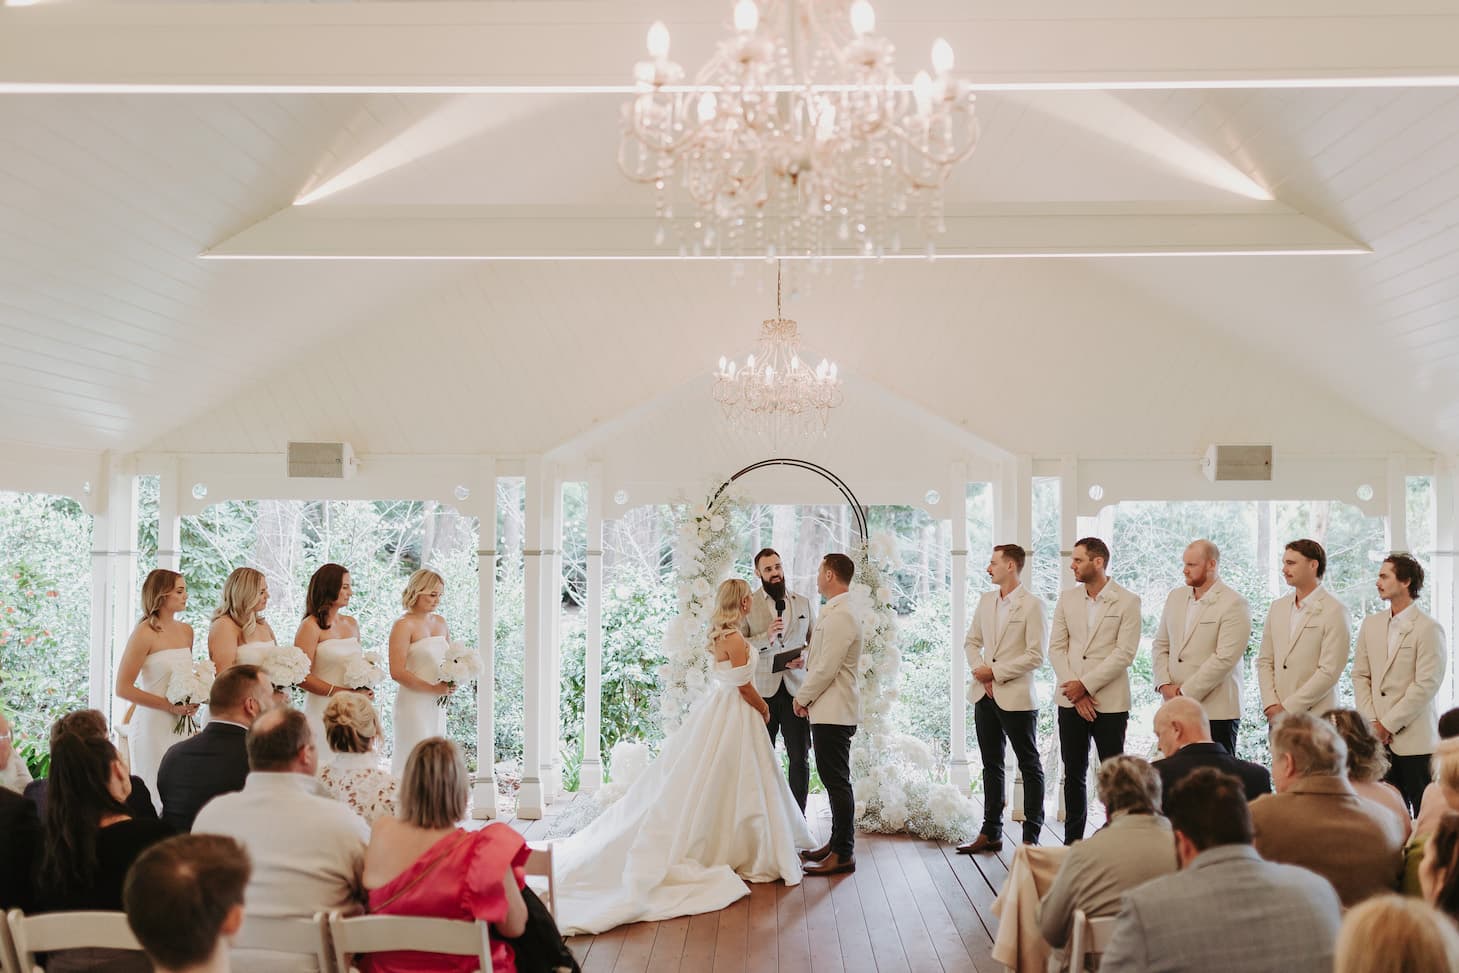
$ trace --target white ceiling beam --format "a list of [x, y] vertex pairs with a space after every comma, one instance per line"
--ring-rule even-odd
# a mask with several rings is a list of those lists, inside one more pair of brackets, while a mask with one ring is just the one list
[[[202, 253], [213, 259], [341, 259], [516, 260], [678, 259], [675, 246], [655, 246], [656, 220], [645, 212], [553, 206], [516, 207], [311, 205], [286, 208]], [[1368, 247], [1278, 203], [1241, 202], [1222, 207], [1169, 204], [1017, 204], [961, 208], [946, 217], [947, 231], [935, 239], [938, 258], [1042, 256], [1368, 253]], [[926, 253], [913, 225], [904, 233], [906, 258], [922, 258]], [[857, 256], [850, 248], [839, 256]]]
[[[673, 56], [692, 71], [728, 32], [729, 4], [655, 0], [496, 0], [404, 3], [367, 1], [356, 3], [62, 3], [0, 8], [0, 92], [89, 91], [384, 91], [621, 90], [630, 80], [634, 61], [643, 57], [646, 26], [664, 18], [673, 31]], [[1437, 0], [1348, 0], [1313, 15], [1310, 4], [1234, 2], [1214, 16], [1166, 2], [1046, 3], [1034, 10], [960, 0], [899, 0], [879, 4], [879, 29], [900, 48], [902, 72], [908, 78], [926, 62], [932, 40], [944, 35], [958, 52], [960, 73], [984, 89], [1152, 88], [1234, 86], [1459, 85], [1459, 12]]]

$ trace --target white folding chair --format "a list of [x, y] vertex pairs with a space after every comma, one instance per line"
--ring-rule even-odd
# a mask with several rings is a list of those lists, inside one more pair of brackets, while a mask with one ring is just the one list
[[[1068, 956], [1070, 971], [1082, 971], [1086, 969], [1086, 957], [1102, 954], [1107, 948], [1113, 933], [1116, 920], [1114, 916], [1090, 918], [1081, 910], [1075, 910]], [[1099, 967], [1097, 960], [1093, 968]]]
[[27, 917], [19, 910], [12, 910], [7, 917], [15, 950], [23, 973], [39, 973], [41, 969], [35, 954], [67, 949], [90, 948], [103, 948], [127, 950], [142, 950], [129, 927], [124, 913], [99, 911], [61, 912]]
[[4, 973], [23, 973], [14, 946], [8, 922], [0, 916], [0, 970]]
[[337, 973], [352, 973], [351, 954], [406, 950], [440, 954], [476, 957], [483, 973], [490, 973], [492, 966], [488, 925], [483, 921], [472, 922], [434, 918], [385, 916], [342, 917], [339, 912], [330, 912], [328, 923], [333, 942]]
[[[312, 918], [272, 918], [246, 914], [243, 925], [234, 939], [234, 950], [259, 950], [313, 957], [321, 973], [334, 973], [334, 959], [329, 939], [328, 918], [324, 912], [316, 912]], [[235, 968], [242, 968], [246, 965], [240, 957], [235, 956]]]
[[545, 900], [548, 910], [555, 920], [556, 916], [555, 899], [555, 881], [553, 867], [553, 855], [551, 847], [540, 849], [530, 849], [529, 855], [525, 865], [525, 874], [529, 877], [543, 877], [546, 881], [546, 891]]

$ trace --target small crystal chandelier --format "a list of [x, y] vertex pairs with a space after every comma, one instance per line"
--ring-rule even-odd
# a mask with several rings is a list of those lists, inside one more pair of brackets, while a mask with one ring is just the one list
[[801, 361], [797, 322], [782, 316], [782, 275], [777, 261], [777, 317], [763, 321], [756, 352], [748, 357], [743, 367], [721, 356], [714, 378], [714, 396], [731, 422], [756, 432], [769, 433], [773, 439], [783, 434], [811, 436], [825, 434], [831, 410], [843, 403], [843, 394], [836, 364], [823, 359], [813, 370]]
[[624, 106], [618, 162], [626, 177], [655, 187], [659, 225], [655, 241], [662, 246], [674, 216], [673, 201], [681, 189], [693, 206], [693, 220], [677, 230], [681, 253], [823, 259], [835, 253], [874, 257], [902, 250], [900, 222], [909, 214], [917, 216], [931, 256], [931, 238], [943, 231], [943, 189], [956, 165], [970, 156], [979, 138], [973, 96], [967, 84], [953, 78], [954, 54], [941, 38], [932, 47], [932, 73], [920, 72], [909, 87], [894, 73], [892, 45], [874, 33], [875, 15], [869, 0], [738, 0], [733, 9], [734, 32], [687, 85], [682, 67], [668, 59], [670, 33], [662, 22], [653, 23], [646, 38], [650, 60], [638, 63], [634, 74], [640, 92]]

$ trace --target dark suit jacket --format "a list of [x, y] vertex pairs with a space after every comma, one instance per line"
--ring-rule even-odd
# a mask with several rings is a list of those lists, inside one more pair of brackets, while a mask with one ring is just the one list
[[169, 748], [161, 761], [158, 774], [158, 788], [163, 807], [162, 819], [180, 832], [190, 832], [195, 818], [203, 806], [218, 795], [242, 790], [248, 773], [248, 763], [245, 744], [246, 730], [240, 726], [213, 721], [207, 724], [200, 733]]
[[1176, 783], [1196, 769], [1211, 767], [1241, 779], [1248, 802], [1272, 791], [1270, 774], [1266, 767], [1234, 757], [1218, 743], [1194, 743], [1186, 746], [1171, 756], [1154, 762], [1153, 765], [1161, 775], [1163, 796], [1167, 800]]
[[[158, 815], [150, 790], [142, 779], [134, 775], [130, 777], [131, 792], [125, 803], [132, 817], [141, 820], [157, 820]], [[48, 782], [46, 778], [31, 781], [24, 790], [24, 797], [33, 803], [41, 820], [45, 818], [47, 804]]]
[[0, 788], [0, 913], [15, 908], [30, 910], [33, 906], [33, 865], [42, 845], [42, 834], [39, 820], [34, 804], [25, 798], [5, 788]]

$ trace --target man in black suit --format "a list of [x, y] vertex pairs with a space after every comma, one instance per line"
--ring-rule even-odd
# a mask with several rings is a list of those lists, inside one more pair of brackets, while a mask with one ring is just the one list
[[[69, 733], [86, 738], [109, 739], [109, 732], [104, 714], [94, 709], [84, 709], [67, 713], [54, 722], [51, 728], [49, 740], [52, 747], [62, 734]], [[132, 818], [144, 820], [155, 820], [159, 817], [149, 788], [138, 776], [130, 775], [131, 790], [125, 802]], [[32, 780], [24, 789], [24, 797], [33, 803], [41, 820], [45, 820], [47, 807], [48, 778]]]
[[1198, 768], [1211, 767], [1241, 779], [1248, 802], [1273, 790], [1269, 771], [1263, 766], [1234, 757], [1221, 745], [1213, 741], [1208, 717], [1199, 703], [1187, 697], [1177, 696], [1164, 704], [1156, 713], [1154, 723], [1158, 744], [1165, 757], [1152, 763], [1162, 778], [1163, 792], [1168, 798], [1176, 783]]
[[162, 819], [180, 832], [190, 832], [197, 814], [206, 803], [218, 795], [242, 790], [249, 770], [246, 748], [246, 736], [255, 719], [273, 706], [273, 688], [266, 675], [256, 665], [234, 665], [215, 677], [209, 696], [209, 721], [200, 733], [169, 748], [159, 765], [158, 790], [163, 806]]
[[42, 845], [42, 832], [35, 806], [31, 801], [5, 788], [0, 788], [0, 914], [11, 909], [28, 909], [32, 907], [32, 864]]

